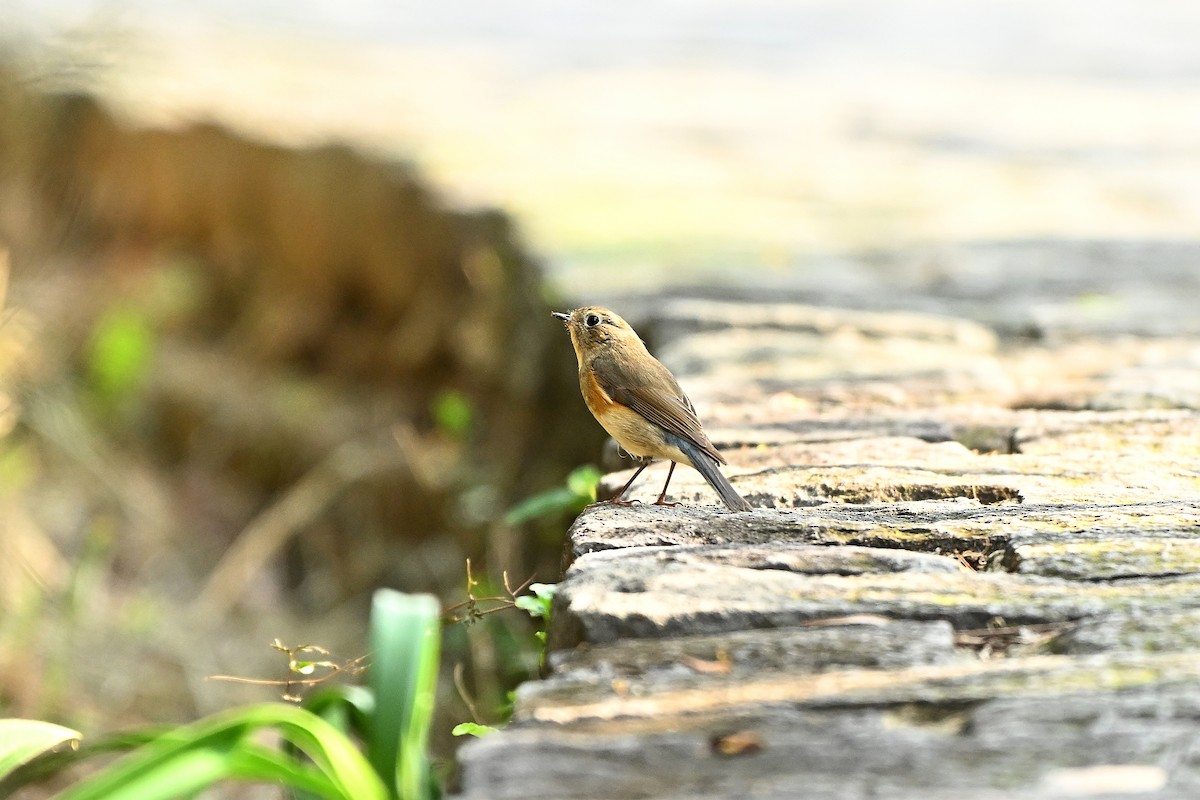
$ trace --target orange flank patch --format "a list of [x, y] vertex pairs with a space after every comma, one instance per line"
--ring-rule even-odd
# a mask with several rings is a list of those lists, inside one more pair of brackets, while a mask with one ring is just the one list
[[603, 390], [593, 375], [589, 374], [581, 379], [581, 386], [587, 405], [599, 423], [618, 443], [628, 453], [640, 458], [668, 459], [691, 466], [691, 460], [685, 453], [665, 442], [662, 429], [645, 419], [631, 408], [615, 401]]
[[599, 419], [610, 411], [617, 405], [600, 385], [593, 372], [589, 371], [581, 379], [581, 387], [584, 398], [589, 410]]

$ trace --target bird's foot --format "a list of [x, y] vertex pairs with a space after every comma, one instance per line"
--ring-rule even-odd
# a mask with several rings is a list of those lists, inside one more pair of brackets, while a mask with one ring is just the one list
[[618, 497], [615, 497], [610, 499], [598, 502], [599, 505], [631, 506], [637, 504], [641, 504], [641, 500], [625, 500]]
[[667, 502], [661, 497], [653, 503], [654, 505], [673, 508], [678, 506], [681, 504], [678, 502]]

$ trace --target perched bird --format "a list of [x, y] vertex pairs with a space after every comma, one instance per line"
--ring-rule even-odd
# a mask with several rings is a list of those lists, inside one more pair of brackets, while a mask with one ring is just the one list
[[696, 468], [730, 510], [748, 511], [752, 506], [731, 486], [717, 465], [727, 463], [707, 437], [690, 401], [670, 371], [649, 353], [644, 343], [626, 321], [610, 310], [600, 307], [583, 307], [569, 313], [553, 312], [568, 330], [578, 360], [580, 386], [585, 403], [597, 420], [625, 451], [644, 462], [610, 503], [629, 506], [623, 496], [641, 472], [653, 459], [668, 459], [672, 462], [662, 491], [654, 504], [675, 506], [664, 501], [676, 462]]

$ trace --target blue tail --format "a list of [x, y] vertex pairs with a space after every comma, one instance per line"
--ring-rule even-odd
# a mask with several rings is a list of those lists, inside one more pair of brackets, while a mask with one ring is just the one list
[[715, 460], [709, 455], [689, 441], [671, 434], [667, 434], [668, 441], [689, 456], [693, 466], [716, 492], [725, 505], [732, 511], [747, 511], [753, 509], [750, 505], [734, 488], [724, 476]]

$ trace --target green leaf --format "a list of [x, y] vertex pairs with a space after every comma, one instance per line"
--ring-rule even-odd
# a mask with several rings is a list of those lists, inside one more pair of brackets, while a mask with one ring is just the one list
[[366, 687], [351, 685], [333, 685], [319, 691], [308, 697], [303, 703], [303, 707], [335, 726], [344, 733], [352, 733], [365, 739], [370, 724], [369, 720], [375, 709], [374, 695]]
[[532, 616], [536, 617], [541, 615], [541, 605], [539, 600], [535, 597], [522, 595], [514, 599], [514, 605], [518, 608], [526, 611]]
[[117, 308], [109, 311], [98, 322], [92, 336], [88, 362], [88, 372], [92, 387], [100, 404], [109, 409], [139, 386], [149, 367], [154, 347], [154, 333], [143, 314], [129, 308]]
[[433, 710], [440, 646], [440, 604], [431, 595], [407, 595], [388, 589], [380, 589], [374, 594], [371, 621], [372, 658], [370, 680], [376, 703], [367, 744], [370, 761], [392, 791], [392, 796], [401, 800], [426, 800], [430, 795], [429, 763], [426, 751]]
[[[193, 794], [221, 780], [232, 779], [279, 783], [312, 792], [331, 800], [386, 800], [388, 794], [383, 784], [351, 740], [328, 723], [306, 710], [279, 703], [232, 709], [166, 733], [60, 795], [58, 800], [168, 800]], [[260, 730], [271, 730], [308, 757], [310, 764], [293, 759], [256, 743], [250, 738]]]
[[573, 470], [567, 477], [567, 486], [570, 491], [580, 498], [586, 498], [588, 502], [595, 502], [597, 489], [603, 474], [599, 469], [592, 465], [584, 465]]
[[536, 583], [529, 586], [530, 594], [523, 595], [515, 599], [515, 606], [527, 611], [531, 616], [548, 620], [550, 615], [556, 588], [556, 584], [548, 584]]
[[482, 737], [498, 731], [499, 729], [495, 727], [472, 722], [466, 722], [456, 725], [451, 732], [453, 736], [460, 736], [469, 735], [477, 737]]
[[245, 731], [239, 726], [223, 726], [205, 731], [189, 730], [191, 726], [170, 732], [115, 763], [107, 769], [64, 792], [57, 800], [148, 800], [175, 797], [197, 791], [229, 774], [221, 768], [223, 757]]
[[521, 501], [509, 510], [505, 516], [505, 522], [510, 525], [516, 525], [538, 518], [555, 514], [574, 513], [580, 511], [596, 499], [596, 490], [602, 474], [597, 467], [586, 465], [577, 468], [568, 475], [565, 486], [555, 488], [531, 496]]
[[133, 731], [126, 731], [105, 736], [90, 737], [68, 748], [60, 747], [44, 753], [0, 778], [0, 799], [14, 795], [19, 788], [47, 779], [73, 766], [98, 757], [129, 752], [158, 738], [166, 729], [160, 726]]
[[[351, 736], [360, 741], [367, 741], [370, 719], [375, 707], [373, 694], [365, 686], [339, 685], [329, 685], [307, 697], [301, 706], [320, 717], [342, 733]], [[294, 800], [310, 800], [325, 796], [320, 791], [305, 790], [297, 787]], [[289, 745], [286, 752], [294, 754], [298, 751]]]
[[469, 398], [463, 392], [453, 389], [445, 389], [438, 393], [433, 400], [432, 411], [435, 423], [439, 430], [454, 439], [463, 439], [469, 432], [472, 426], [474, 413]]
[[[271, 748], [246, 744], [233, 753], [231, 758], [232, 772], [242, 780], [269, 783], [287, 782], [297, 792], [310, 797], [335, 798], [342, 796], [337, 786], [323, 774], [304, 767], [291, 756]], [[286, 781], [281, 781], [281, 776], [287, 776]]]
[[579, 505], [577, 496], [569, 488], [560, 487], [531, 496], [521, 501], [506, 513], [504, 520], [508, 525], [516, 525], [545, 516], [568, 511], [581, 510], [583, 506]]
[[18, 767], [43, 754], [65, 745], [75, 745], [83, 736], [77, 731], [47, 722], [19, 719], [1, 719], [0, 724], [0, 780]]

